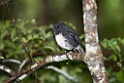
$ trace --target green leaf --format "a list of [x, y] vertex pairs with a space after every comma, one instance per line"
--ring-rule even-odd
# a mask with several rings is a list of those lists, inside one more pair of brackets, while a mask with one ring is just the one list
[[20, 37], [15, 37], [12, 41], [14, 42], [20, 39], [18, 38]]
[[36, 20], [34, 19], [32, 19], [31, 22], [32, 24], [36, 24]]
[[118, 78], [120, 82], [124, 83], [124, 70], [120, 70], [118, 74]]
[[122, 63], [121, 62], [117, 62], [117, 66], [121, 68], [122, 68]]
[[82, 34], [81, 36], [80, 34], [80, 39], [83, 39], [84, 38], [84, 34]]
[[109, 57], [109, 60], [112, 59], [115, 61], [117, 61], [117, 55], [113, 54]]
[[122, 39], [121, 42], [124, 47], [124, 39]]
[[26, 37], [25, 39], [23, 36], [22, 41], [25, 43], [27, 43]]
[[0, 56], [0, 60], [4, 59], [4, 57], [2, 56]]
[[106, 48], [108, 47], [108, 43], [106, 42], [109, 40], [105, 39], [101, 42], [100, 42], [103, 47]]
[[45, 46], [45, 48], [50, 50], [55, 51], [55, 48], [50, 46]]

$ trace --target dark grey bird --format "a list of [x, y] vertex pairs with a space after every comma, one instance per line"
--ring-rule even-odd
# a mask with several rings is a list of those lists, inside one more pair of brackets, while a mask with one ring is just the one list
[[73, 29], [69, 26], [64, 23], [60, 22], [55, 24], [54, 23], [53, 29], [52, 27], [55, 37], [55, 39], [57, 43], [60, 47], [65, 49], [68, 50], [73, 50], [81, 54], [85, 53], [84, 52], [84, 49], [81, 47], [83, 46], [80, 39], [79, 38], [74, 29]]

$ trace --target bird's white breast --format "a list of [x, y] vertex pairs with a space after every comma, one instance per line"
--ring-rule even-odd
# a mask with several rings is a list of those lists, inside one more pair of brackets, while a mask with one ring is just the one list
[[72, 50], [73, 48], [73, 46], [69, 44], [68, 40], [66, 39], [65, 38], [61, 33], [59, 35], [58, 33], [55, 37], [57, 44], [61, 47], [67, 50]]

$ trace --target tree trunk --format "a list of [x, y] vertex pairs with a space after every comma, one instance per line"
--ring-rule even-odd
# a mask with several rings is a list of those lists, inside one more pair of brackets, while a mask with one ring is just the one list
[[105, 69], [103, 61], [103, 55], [100, 48], [99, 43], [97, 28], [97, 5], [95, 0], [82, 0], [83, 6], [83, 11], [84, 15], [83, 13], [84, 25], [85, 41], [86, 49], [85, 62], [87, 65], [89, 69], [89, 70], [91, 73], [94, 83], [108, 83], [108, 79], [107, 78]]

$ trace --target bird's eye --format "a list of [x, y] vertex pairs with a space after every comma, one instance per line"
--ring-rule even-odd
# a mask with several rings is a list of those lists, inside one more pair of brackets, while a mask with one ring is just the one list
[[55, 26], [58, 28], [59, 28], [59, 26]]

